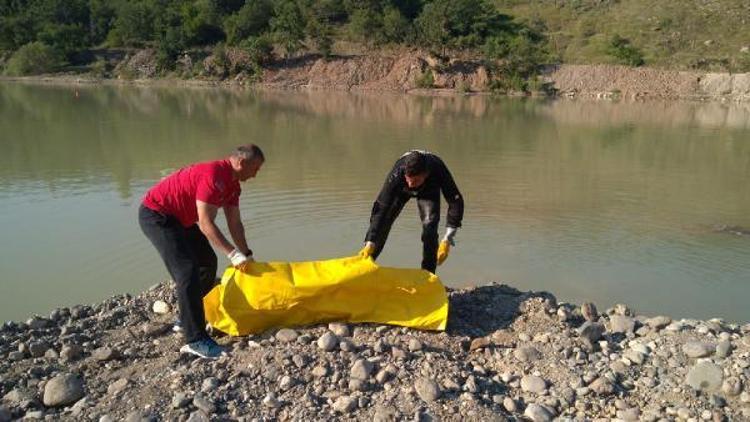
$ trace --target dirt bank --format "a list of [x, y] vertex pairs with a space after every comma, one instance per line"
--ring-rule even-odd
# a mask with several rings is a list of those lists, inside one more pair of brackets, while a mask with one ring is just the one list
[[565, 421], [748, 420], [750, 413], [750, 324], [742, 326], [721, 321], [678, 320], [638, 315], [621, 304], [601, 315], [590, 305], [559, 304], [549, 293], [522, 292], [502, 284], [451, 291], [449, 327], [446, 332], [422, 332], [390, 326], [331, 324], [271, 331], [247, 337], [218, 339], [232, 351], [229, 356], [212, 362], [178, 355], [181, 338], [170, 329], [175, 318], [173, 290], [163, 283], [136, 297], [117, 296], [97, 305], [58, 309], [46, 317], [33, 317], [22, 323], [6, 323], [0, 330], [0, 422], [19, 418], [80, 421], [205, 420], [369, 420], [382, 421], [413, 420], [552, 421]]
[[[253, 86], [262, 88], [384, 92], [405, 92], [426, 95], [463, 93], [488, 93], [492, 84], [492, 72], [480, 61], [464, 59], [439, 60], [428, 54], [418, 51], [401, 52], [397, 54], [379, 54], [338, 56], [327, 59], [312, 55], [286, 60], [280, 60], [265, 67], [259, 79], [250, 78], [244, 71], [230, 77], [218, 77], [216, 72], [227, 72], [216, 67], [210, 56], [205, 59], [202, 71], [188, 78], [155, 78], [154, 55], [145, 51], [126, 56], [115, 65], [109, 79], [100, 79], [85, 75], [60, 75], [14, 78], [3, 78], [3, 80], [61, 83], [155, 83], [201, 85]], [[541, 77], [554, 96], [617, 99], [713, 100], [743, 102], [750, 101], [750, 74], [712, 73], [601, 65], [562, 65], [549, 67]], [[431, 75], [431, 89], [425, 89], [425, 77]]]

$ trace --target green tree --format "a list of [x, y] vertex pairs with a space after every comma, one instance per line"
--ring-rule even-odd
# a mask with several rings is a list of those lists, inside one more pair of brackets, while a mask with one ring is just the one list
[[268, 0], [254, 0], [248, 2], [240, 9], [235, 13], [226, 18], [224, 22], [224, 28], [228, 43], [234, 45], [251, 36], [257, 36], [269, 29], [269, 21], [273, 14], [273, 4]]
[[294, 54], [301, 46], [304, 38], [305, 22], [300, 9], [294, 0], [278, 0], [274, 9], [274, 16], [270, 22], [271, 29], [275, 41], [285, 49], [287, 56]]
[[109, 34], [108, 39], [113, 45], [124, 46], [143, 46], [146, 42], [154, 39], [154, 24], [155, 10], [147, 1], [127, 1], [120, 4], [113, 27]]
[[383, 17], [379, 12], [371, 8], [359, 8], [354, 10], [350, 17], [348, 28], [349, 33], [352, 38], [357, 41], [376, 44], [382, 42], [382, 38]]
[[116, 10], [111, 1], [107, 0], [90, 0], [89, 6], [90, 8], [89, 35], [90, 42], [95, 45], [100, 43], [106, 40], [107, 36], [113, 25], [116, 18]]
[[410, 25], [407, 19], [404, 17], [399, 9], [394, 7], [387, 7], [384, 12], [382, 20], [382, 32], [384, 40], [388, 42], [398, 43], [407, 39], [407, 34], [409, 33]]
[[223, 41], [226, 37], [221, 25], [221, 19], [220, 10], [214, 1], [208, 0], [197, 0], [192, 2], [182, 5], [180, 12], [183, 31], [186, 38], [186, 42], [190, 45], [208, 45]]

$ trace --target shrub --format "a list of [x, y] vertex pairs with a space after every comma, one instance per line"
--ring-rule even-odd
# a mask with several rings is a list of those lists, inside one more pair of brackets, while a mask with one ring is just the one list
[[247, 52], [253, 62], [259, 65], [268, 64], [273, 58], [273, 46], [271, 41], [265, 34], [257, 37], [251, 37], [241, 42], [238, 47]]
[[99, 78], [103, 78], [107, 76], [107, 63], [105, 59], [100, 59], [92, 63], [90, 67], [90, 71], [92, 75]]
[[5, 71], [6, 74], [15, 76], [26, 75], [33, 75], [51, 72], [57, 69], [61, 63], [60, 55], [52, 47], [40, 42], [32, 42], [21, 47], [12, 55], [8, 61]]
[[606, 53], [617, 59], [618, 63], [630, 66], [640, 66], [644, 64], [644, 60], [643, 55], [640, 50], [630, 44], [630, 41], [617, 35], [614, 35], [609, 42], [607, 46]]
[[419, 88], [433, 88], [434, 84], [434, 78], [432, 70], [428, 68], [415, 80], [416, 86]]

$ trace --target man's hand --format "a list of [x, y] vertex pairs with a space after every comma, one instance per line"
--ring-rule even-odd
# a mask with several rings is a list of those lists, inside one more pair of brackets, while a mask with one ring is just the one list
[[437, 253], [437, 264], [440, 265], [446, 260], [449, 254], [450, 249], [450, 245], [449, 241], [445, 240], [444, 240], [440, 242]]
[[252, 262], [252, 257], [248, 257], [237, 249], [233, 249], [227, 256], [231, 262], [233, 266], [237, 268], [243, 265], [248, 262]]
[[358, 255], [363, 258], [366, 258], [371, 257], [375, 249], [375, 244], [370, 241], [366, 241], [364, 247], [359, 251]]

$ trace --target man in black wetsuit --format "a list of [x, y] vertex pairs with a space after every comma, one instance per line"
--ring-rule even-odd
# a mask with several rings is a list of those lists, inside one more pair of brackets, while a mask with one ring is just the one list
[[[416, 197], [420, 217], [422, 222], [422, 233], [423, 251], [422, 268], [434, 273], [437, 265], [442, 264], [447, 257], [455, 235], [462, 222], [464, 205], [463, 199], [447, 167], [439, 157], [431, 153], [422, 151], [410, 151], [397, 160], [389, 174], [373, 206], [364, 248], [359, 252], [360, 256], [376, 259], [382, 250], [392, 226], [404, 206], [412, 197]], [[440, 216], [440, 194], [441, 190], [448, 204], [446, 233], [442, 241], [438, 242], [438, 227]]]

